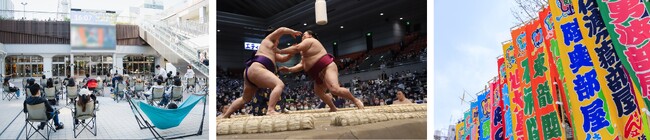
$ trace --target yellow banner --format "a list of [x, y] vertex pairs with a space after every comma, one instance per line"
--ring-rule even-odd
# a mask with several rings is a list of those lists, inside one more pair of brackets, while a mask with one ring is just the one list
[[[624, 68], [621, 61], [617, 56], [610, 36], [600, 14], [601, 13], [596, 3], [596, 0], [572, 0], [577, 22], [583, 38], [582, 43], [586, 48], [592, 59], [596, 73], [603, 95], [599, 97], [605, 100], [610, 114], [611, 122], [610, 126], [614, 127], [615, 130], [613, 140], [617, 135], [619, 139], [639, 139], [644, 132], [647, 137], [647, 123], [642, 123], [646, 115], [640, 110], [640, 106], [643, 106], [640, 94], [633, 86], [629, 76], [625, 72]], [[583, 132], [579, 130], [577, 133]]]
[[523, 71], [520, 67], [521, 60], [517, 60], [524, 56], [523, 55], [518, 47], [514, 46], [512, 42], [509, 42], [505, 44], [504, 43], [503, 47], [505, 62], [504, 61], [506, 72], [507, 84], [509, 93], [508, 94], [508, 98], [503, 98], [509, 100], [504, 104], [509, 111], [505, 114], [511, 114], [508, 116], [506, 116], [506, 124], [511, 124], [510, 126], [506, 126], [506, 137], [507, 137], [513, 140], [523, 140], [527, 139], [524, 114], [523, 92], [522, 75]]
[[[604, 94], [611, 94], [610, 90], [606, 89], [605, 80], [597, 74], [604, 72], [604, 69], [598, 67], [598, 58], [593, 49], [593, 43], [584, 39], [582, 32], [589, 30], [581, 30], [579, 22], [573, 7], [575, 7], [571, 1], [559, 0], [549, 2], [553, 20], [555, 21], [554, 28], [559, 48], [561, 61], [565, 76], [565, 81], [569, 92], [567, 93], [569, 101], [573, 127], [575, 136], [574, 139], [593, 139], [600, 138], [610, 140], [616, 138], [618, 134], [613, 125], [612, 115], [617, 115], [608, 107], [610, 106]], [[591, 50], [586, 46], [592, 46]]]
[[464, 122], [463, 121], [459, 122], [456, 126], [455, 137], [456, 140], [463, 140], [462, 137], [463, 136], [465, 131], [464, 130]]

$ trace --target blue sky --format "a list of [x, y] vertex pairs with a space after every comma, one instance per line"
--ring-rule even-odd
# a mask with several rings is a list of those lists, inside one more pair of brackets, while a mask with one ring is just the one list
[[510, 8], [515, 6], [514, 0], [498, 0], [494, 1], [476, 0], [463, 1], [453, 0], [436, 0], [434, 8], [434, 85], [434, 118], [435, 130], [442, 130], [446, 132], [449, 125], [454, 123], [462, 117], [462, 113], [469, 108], [469, 104], [464, 102], [461, 106], [460, 98], [465, 90], [467, 91], [466, 100], [470, 100], [477, 97], [474, 94], [484, 89], [487, 81], [497, 75], [497, 56], [502, 55], [501, 42], [510, 40], [510, 28], [515, 25], [516, 20], [511, 13]]

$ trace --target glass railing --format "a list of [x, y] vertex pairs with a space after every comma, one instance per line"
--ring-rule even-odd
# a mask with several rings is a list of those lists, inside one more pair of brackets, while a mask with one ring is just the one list
[[171, 50], [180, 57], [189, 63], [195, 68], [206, 75], [210, 72], [208, 66], [202, 64], [198, 54], [200, 50], [196, 49], [201, 46], [193, 46], [193, 44], [181, 43], [185, 40], [191, 39], [187, 35], [177, 31], [178, 29], [173, 28], [162, 22], [155, 23], [150, 20], [143, 20], [140, 24], [140, 28], [146, 31], [155, 38], [159, 40], [163, 45]]
[[58, 12], [49, 12], [33, 11], [13, 10], [0, 10], [0, 19], [3, 20], [22, 20], [43, 21], [69, 21], [68, 13]]
[[168, 24], [168, 26], [177, 30], [193, 36], [198, 36], [206, 34], [208, 34], [208, 24], [206, 23], [201, 23], [197, 21], [183, 21], [181, 22], [173, 22]]
[[[53, 12], [33, 11], [11, 10], [0, 10], [0, 20], [17, 20], [40, 21], [70, 21], [69, 17], [69, 13], [65, 12]], [[115, 22], [118, 24], [129, 24], [136, 25], [136, 18], [134, 17], [122, 16], [118, 16]]]

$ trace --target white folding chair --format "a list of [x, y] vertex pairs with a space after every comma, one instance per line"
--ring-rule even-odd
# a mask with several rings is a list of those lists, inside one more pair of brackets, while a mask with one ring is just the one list
[[[67, 86], [66, 92], [66, 96], [67, 104], [65, 105], [69, 105], [71, 102], [74, 103], [76, 98], [78, 97], [78, 90], [76, 86]], [[71, 101], [68, 101], [69, 100]]]
[[101, 80], [97, 80], [97, 86], [94, 91], [95, 92], [99, 93], [97, 94], [101, 96], [103, 94], [104, 88], [104, 82]]
[[[27, 112], [25, 113], [26, 117], [26, 123], [24, 127], [25, 129], [26, 139], [28, 139], [34, 135], [38, 133], [39, 134], [45, 139], [49, 139], [50, 133], [52, 131], [56, 132], [56, 128], [55, 130], [53, 126], [53, 121], [47, 118], [47, 116], [45, 102], [40, 104], [32, 105], [26, 105]], [[35, 122], [39, 124], [43, 122], [47, 124], [46, 125], [47, 137], [45, 134], [41, 133], [37, 127], [38, 125], [35, 126]], [[31, 127], [27, 127], [28, 124]]]
[[136, 82], [134, 86], [134, 93], [138, 95], [139, 96], [141, 96], [141, 92], [144, 92], [145, 89], [143, 88], [145, 87], [144, 84], [145, 86], [144, 82]]
[[117, 85], [117, 89], [115, 89], [117, 94], [115, 95], [114, 100], [117, 102], [119, 102], [121, 96], [123, 100], [125, 98], [123, 98], [125, 94], [126, 86], [124, 83], [118, 83]]
[[[49, 102], [54, 104], [52, 105], [58, 105], [58, 101], [56, 97], [56, 92], [54, 87], [50, 87], [52, 88], [46, 88], [44, 89], [45, 97], [48, 101], [51, 101]], [[53, 101], [55, 102], [52, 102]]]
[[196, 78], [194, 77], [192, 78], [188, 78], [187, 81], [187, 86], [190, 87], [191, 85], [191, 88], [189, 88], [188, 92], [195, 92], [196, 86], [195, 88], [196, 84]]
[[62, 90], [62, 86], [60, 85], [62, 85], [61, 81], [57, 78], [53, 78], [54, 86], [55, 88], [55, 92], [60, 93]]
[[152, 104], [152, 106], [157, 104], [157, 102], [161, 101], [163, 99], [164, 93], [164, 87], [152, 87], [153, 89], [151, 95], [150, 101], [149, 102], [151, 106]]
[[8, 99], [9, 101], [13, 99], [14, 98], [18, 99], [18, 96], [17, 98], [15, 92], [10, 92], [10, 87], [8, 86], [4, 86], [3, 84], [3, 91], [2, 100]]
[[[74, 129], [73, 130], [74, 137], [77, 138], [84, 130], [88, 130], [89, 132], [95, 136], [97, 136], [96, 119], [96, 113], [95, 102], [96, 101], [92, 100], [87, 103], [86, 102], [86, 107], [84, 111], [82, 106], [76, 103], [72, 115], [74, 120], [75, 119], [79, 121], [76, 125], [73, 121], [73, 124]], [[76, 130], [80, 128], [82, 129], [78, 130]], [[87, 122], [84, 120], [88, 120]]]

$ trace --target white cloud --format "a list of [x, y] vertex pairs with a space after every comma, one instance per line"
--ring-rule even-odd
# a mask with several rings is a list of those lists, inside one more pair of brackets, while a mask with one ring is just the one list
[[435, 47], [435, 82], [434, 89], [435, 99], [434, 103], [435, 109], [435, 130], [442, 130], [447, 129], [449, 125], [454, 124], [463, 116], [464, 111], [469, 110], [469, 103], [463, 103], [461, 106], [459, 97], [462, 96], [464, 89], [469, 94], [464, 98], [468, 101], [476, 98], [475, 93], [484, 89], [487, 81], [497, 75], [497, 61], [496, 57], [503, 54], [501, 42], [511, 39], [510, 31], [510, 27], [514, 25], [514, 19], [510, 13], [510, 7], [514, 6], [513, 1], [492, 1], [486, 2], [466, 3], [468, 8], [461, 10], [451, 8], [443, 8], [452, 5], [449, 1], [445, 2], [437, 2], [435, 6], [444, 7], [435, 13], [452, 13], [458, 15], [472, 15], [464, 18], [452, 17], [455, 19], [442, 19], [436, 18], [436, 25], [443, 25], [451, 27], [436, 26]]

